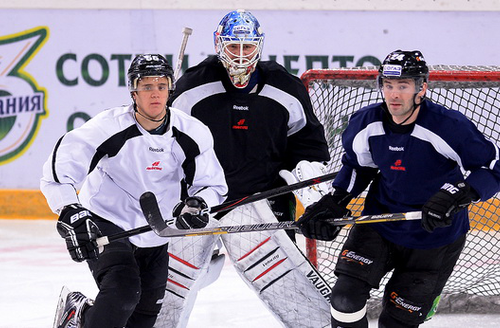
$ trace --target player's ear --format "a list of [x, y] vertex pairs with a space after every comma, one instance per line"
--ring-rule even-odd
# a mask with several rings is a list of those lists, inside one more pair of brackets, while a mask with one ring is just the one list
[[419, 95], [422, 99], [424, 97], [426, 92], [428, 88], [428, 84], [427, 82], [423, 82], [420, 87], [420, 91], [418, 93], [418, 97]]

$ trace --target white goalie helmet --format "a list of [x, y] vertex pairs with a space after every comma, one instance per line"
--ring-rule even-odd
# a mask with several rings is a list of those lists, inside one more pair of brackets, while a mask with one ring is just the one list
[[234, 86], [238, 88], [245, 88], [248, 84], [251, 75], [255, 70], [257, 63], [261, 57], [264, 38], [259, 22], [250, 12], [240, 9], [229, 13], [221, 20], [214, 34], [215, 49], [219, 59], [225, 67]]

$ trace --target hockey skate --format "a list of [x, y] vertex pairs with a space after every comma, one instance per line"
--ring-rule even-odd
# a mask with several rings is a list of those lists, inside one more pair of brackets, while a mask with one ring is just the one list
[[53, 328], [77, 328], [82, 327], [82, 314], [85, 309], [93, 305], [93, 301], [85, 296], [79, 292], [70, 292], [67, 287], [63, 287], [58, 301], [55, 318], [54, 321]]

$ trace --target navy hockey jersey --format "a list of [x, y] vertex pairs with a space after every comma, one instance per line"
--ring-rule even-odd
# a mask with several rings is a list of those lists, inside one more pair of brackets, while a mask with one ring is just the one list
[[[464, 179], [463, 171], [470, 173], [466, 180], [477, 192], [483, 200], [487, 200], [500, 190], [500, 168], [498, 147], [482, 135], [473, 123], [457, 110], [450, 110], [426, 100], [422, 104], [416, 121], [410, 131], [398, 134], [389, 128], [388, 118], [383, 104], [370, 105], [353, 114], [347, 128], [343, 134], [343, 145], [345, 150], [342, 169], [333, 184], [357, 196], [372, 182], [366, 198], [364, 214], [373, 214], [418, 211], [429, 198], [438, 191], [444, 183], [455, 183]], [[469, 225], [467, 209], [455, 214], [452, 226], [437, 229], [431, 234], [420, 227], [420, 220], [373, 224], [374, 228], [384, 237], [390, 241], [410, 248], [433, 248], [447, 244], [468, 231]]]

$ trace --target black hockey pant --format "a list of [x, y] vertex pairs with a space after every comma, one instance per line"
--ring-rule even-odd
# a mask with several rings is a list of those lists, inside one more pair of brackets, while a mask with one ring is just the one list
[[[409, 328], [417, 327], [424, 322], [436, 299], [440, 294], [456, 263], [464, 246], [466, 238], [464, 234], [450, 244], [431, 249], [412, 249], [390, 243], [369, 226], [363, 225], [356, 225], [351, 231], [347, 240], [344, 245], [338, 260], [335, 273], [339, 278], [332, 289], [331, 302], [333, 309], [345, 314], [360, 311], [369, 297], [369, 293], [372, 288], [378, 288], [381, 280], [388, 271], [394, 269], [391, 277], [386, 285], [382, 302], [383, 307], [378, 324], [378, 328]], [[344, 323], [332, 319], [332, 327], [367, 327], [366, 316], [357, 322]]]
[[[83, 322], [85, 328], [108, 328], [122, 327], [145, 328], [153, 327], [161, 307], [161, 302], [165, 293], [168, 268], [168, 258], [167, 245], [150, 248], [137, 248], [127, 240], [114, 242], [106, 246], [104, 250], [96, 261], [87, 261], [99, 289], [94, 305], [85, 312]], [[107, 221], [96, 220], [103, 234], [108, 235], [122, 230]]]

